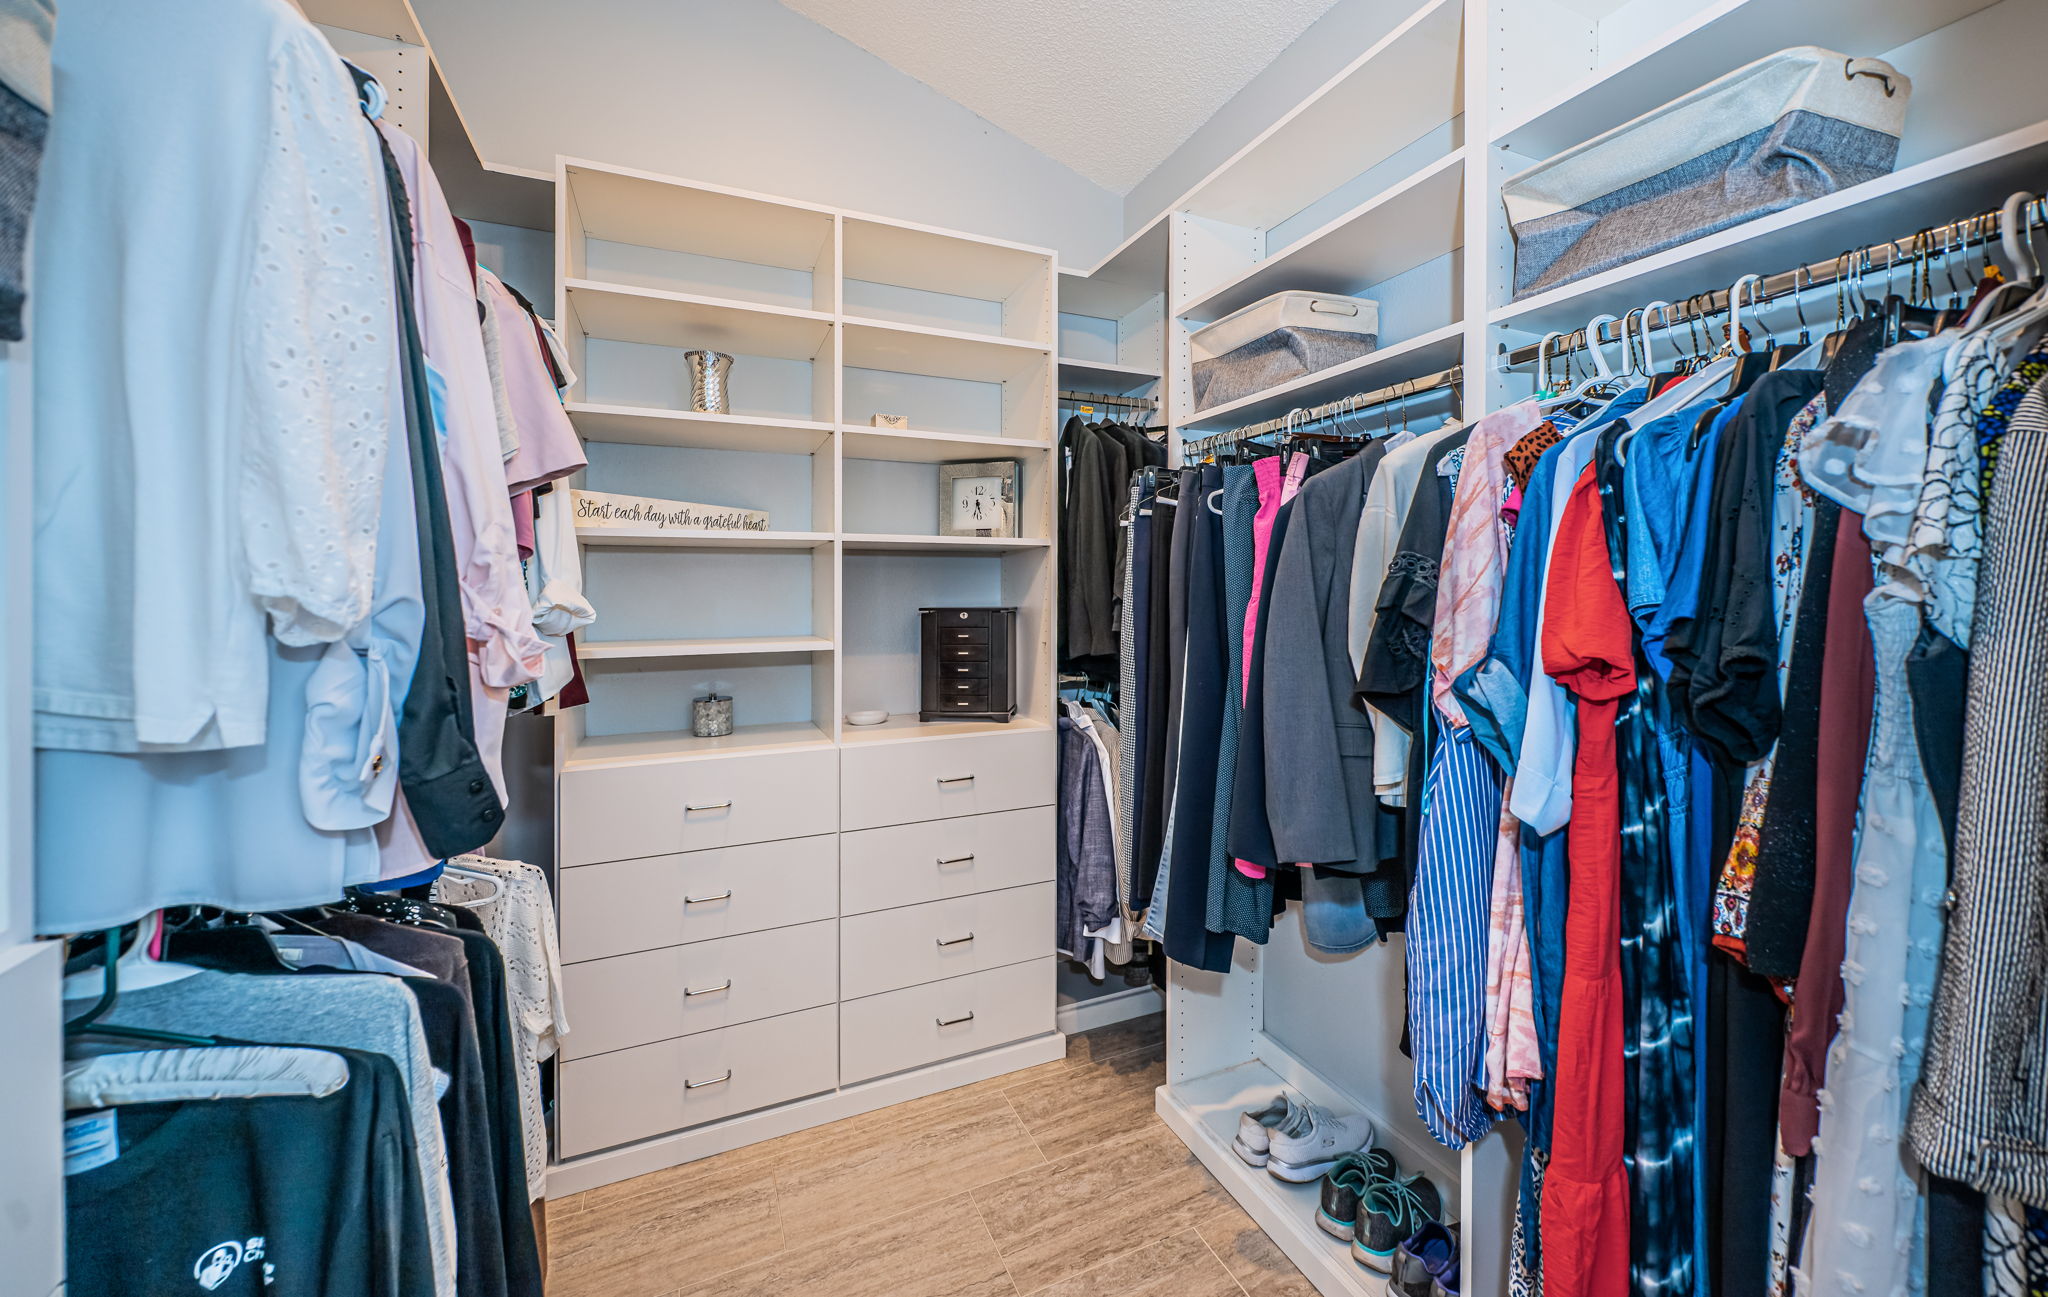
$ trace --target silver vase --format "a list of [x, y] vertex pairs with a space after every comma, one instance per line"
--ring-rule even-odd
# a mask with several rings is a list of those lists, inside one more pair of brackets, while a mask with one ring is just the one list
[[722, 737], [732, 734], [734, 727], [733, 699], [729, 696], [714, 694], [692, 700], [692, 735], [701, 738]]
[[690, 350], [684, 357], [690, 368], [692, 391], [692, 409], [696, 412], [730, 413], [730, 400], [728, 376], [734, 358], [727, 354], [706, 350]]

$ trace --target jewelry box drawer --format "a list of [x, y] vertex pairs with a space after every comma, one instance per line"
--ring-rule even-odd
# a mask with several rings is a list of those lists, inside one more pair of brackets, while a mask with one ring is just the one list
[[840, 1041], [842, 1084], [849, 1084], [1052, 1032], [1055, 1014], [1054, 959], [1047, 958], [844, 1002], [841, 1006]]
[[565, 970], [565, 999], [577, 1007], [573, 1030], [562, 1038], [563, 1058], [576, 1059], [834, 1003], [839, 997], [834, 958], [839, 936], [834, 920], [789, 927], [569, 965]]
[[565, 867], [829, 833], [838, 830], [837, 753], [830, 748], [709, 760], [659, 761], [635, 765], [565, 770], [560, 779], [560, 837]]
[[1054, 882], [1043, 883], [864, 914], [841, 920], [841, 996], [852, 999], [1049, 956], [1053, 953]]
[[566, 962], [577, 962], [811, 922], [837, 915], [839, 838], [825, 835], [565, 868], [559, 872], [561, 954]]
[[561, 1067], [556, 1139], [561, 1157], [574, 1157], [835, 1089], [835, 1008], [828, 1006], [563, 1063]]
[[1048, 806], [914, 823], [848, 833], [839, 840], [841, 914], [852, 915], [1053, 880], [1055, 867], [1055, 808]]
[[854, 830], [1053, 804], [1055, 796], [1054, 732], [1048, 728], [1010, 733], [964, 735], [960, 737], [857, 745], [843, 749], [841, 771], [842, 829]]

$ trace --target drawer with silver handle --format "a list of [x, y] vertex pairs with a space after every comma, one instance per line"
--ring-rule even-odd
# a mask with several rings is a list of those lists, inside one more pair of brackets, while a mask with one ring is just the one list
[[1054, 804], [1055, 796], [1054, 732], [1049, 729], [1029, 729], [1006, 733], [976, 734], [893, 743], [865, 743], [845, 748], [841, 756], [842, 829], [854, 830]]
[[1051, 955], [1054, 941], [1054, 883], [1042, 883], [852, 916], [841, 919], [841, 996], [850, 999]]
[[844, 1002], [840, 1007], [841, 1084], [850, 1084], [1048, 1033], [1055, 1028], [1054, 959], [1044, 958]]
[[829, 833], [838, 830], [837, 751], [826, 748], [715, 759], [669, 761], [564, 770], [559, 783], [561, 862], [565, 867]]
[[824, 835], [565, 868], [560, 873], [560, 939], [563, 960], [575, 962], [795, 925], [832, 917], [837, 913], [839, 838]]
[[898, 825], [843, 834], [840, 840], [841, 913], [849, 915], [1049, 881], [1055, 876], [1055, 809], [1047, 806]]
[[577, 1007], [573, 1030], [563, 1037], [562, 1056], [574, 1059], [833, 1003], [839, 996], [834, 956], [838, 939], [837, 923], [825, 921], [574, 964], [565, 969], [565, 998]]
[[836, 1084], [836, 1008], [827, 1006], [564, 1062], [559, 1071], [557, 1150], [561, 1157], [575, 1157], [834, 1089]]

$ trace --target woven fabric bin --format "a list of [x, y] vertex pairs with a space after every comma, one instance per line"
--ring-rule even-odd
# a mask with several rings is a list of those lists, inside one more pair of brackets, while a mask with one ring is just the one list
[[1197, 411], [1219, 405], [1363, 355], [1377, 348], [1378, 304], [1370, 299], [1303, 292], [1282, 292], [1260, 300], [1191, 334], [1193, 395]]
[[1772, 54], [1515, 176], [1504, 184], [1503, 197], [1515, 241], [1515, 298], [1526, 297], [1883, 175], [1894, 169], [1911, 81], [1882, 60], [1858, 59], [1809, 45]]

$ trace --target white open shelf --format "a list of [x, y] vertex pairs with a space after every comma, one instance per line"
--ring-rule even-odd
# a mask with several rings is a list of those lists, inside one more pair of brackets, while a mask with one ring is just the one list
[[1117, 319], [1141, 307], [1164, 290], [1169, 244], [1169, 222], [1162, 213], [1123, 241], [1089, 271], [1062, 269], [1059, 273], [1059, 309], [1064, 312]]
[[583, 238], [796, 270], [811, 270], [830, 265], [833, 217], [828, 209], [755, 197], [717, 186], [692, 184], [635, 170], [571, 159], [565, 163], [566, 183]]
[[1744, 273], [1773, 273], [1827, 257], [1829, 249], [1848, 249], [1898, 237], [2000, 204], [2014, 189], [2038, 186], [2048, 165], [2048, 123], [2038, 123], [1836, 192], [1493, 310], [1488, 322], [1525, 333], [1574, 330], [1601, 312], [1617, 315], [1659, 297], [1675, 300], [1708, 287], [1727, 287]]
[[713, 656], [742, 656], [830, 651], [834, 647], [832, 639], [816, 636], [778, 636], [772, 637], [637, 640], [623, 641], [579, 640], [576, 649], [579, 658], [589, 660], [621, 660]]
[[844, 223], [843, 244], [844, 278], [895, 285], [931, 292], [1003, 302], [1044, 274], [1047, 264], [1044, 251], [997, 240], [969, 238], [931, 228], [878, 218], [847, 216]]
[[919, 374], [935, 377], [997, 383], [1021, 378], [1042, 367], [1051, 353], [1045, 344], [971, 332], [902, 323], [847, 317], [844, 322], [844, 364], [849, 367]]
[[1172, 209], [1230, 225], [1269, 229], [1462, 112], [1460, 67], [1463, 0], [1432, 0], [1251, 141], [1174, 204]]
[[833, 745], [829, 733], [810, 721], [773, 724], [736, 726], [732, 734], [716, 738], [698, 738], [687, 731], [586, 736], [571, 741], [561, 763], [564, 770], [596, 768], [664, 761], [704, 759], [732, 755], [826, 747]]
[[893, 743], [993, 733], [1006, 733], [1047, 728], [1044, 722], [1020, 714], [1007, 723], [986, 721], [921, 721], [916, 713], [891, 714], [886, 722], [869, 726], [841, 725], [841, 743], [845, 745]]
[[1197, 412], [1175, 425], [1191, 436], [1279, 417], [1296, 406], [1310, 406], [1356, 392], [1376, 388], [1435, 373], [1459, 363], [1464, 340], [1464, 325], [1454, 322], [1405, 341], [1386, 346], [1348, 362], [1310, 373], [1287, 383]]
[[1683, 16], [1674, 26], [1537, 101], [1493, 133], [1493, 143], [1534, 163], [1627, 122], [1727, 72], [1782, 49], [1809, 44], [1862, 56], [1884, 52], [1989, 6], [1994, 0], [1914, 0], [1910, 3], [1874, 4], [1869, 0], [1719, 0]]
[[840, 533], [847, 553], [911, 553], [964, 555], [997, 554], [1047, 548], [1051, 542], [1045, 537], [955, 537], [932, 535], [853, 533]]
[[839, 430], [844, 458], [923, 463], [936, 463], [1010, 457], [1051, 450], [1052, 442], [997, 436], [883, 429], [848, 424]]
[[564, 405], [580, 435], [587, 441], [808, 455], [827, 446], [834, 428], [828, 423], [571, 401]]
[[1060, 387], [1122, 396], [1158, 382], [1161, 377], [1157, 369], [1061, 357], [1058, 361]]
[[1195, 324], [1208, 324], [1280, 291], [1303, 291], [1351, 294], [1462, 247], [1461, 204], [1464, 156], [1460, 150], [1435, 161], [1272, 256], [1175, 310], [1178, 316]]
[[577, 536], [584, 546], [658, 547], [682, 549], [817, 549], [831, 544], [835, 533], [779, 531], [688, 532], [649, 527], [578, 529]]
[[1240, 1113], [1261, 1108], [1287, 1086], [1274, 1070], [1256, 1058], [1219, 1072], [1158, 1088], [1155, 1107], [1160, 1116], [1321, 1293], [1382, 1297], [1390, 1290], [1386, 1281], [1353, 1260], [1349, 1245], [1320, 1230], [1315, 1220], [1320, 1191], [1319, 1182], [1292, 1185], [1243, 1162], [1231, 1149]]
[[815, 358], [828, 343], [834, 317], [822, 312], [580, 279], [565, 282], [568, 300], [584, 333], [594, 338], [797, 360]]

